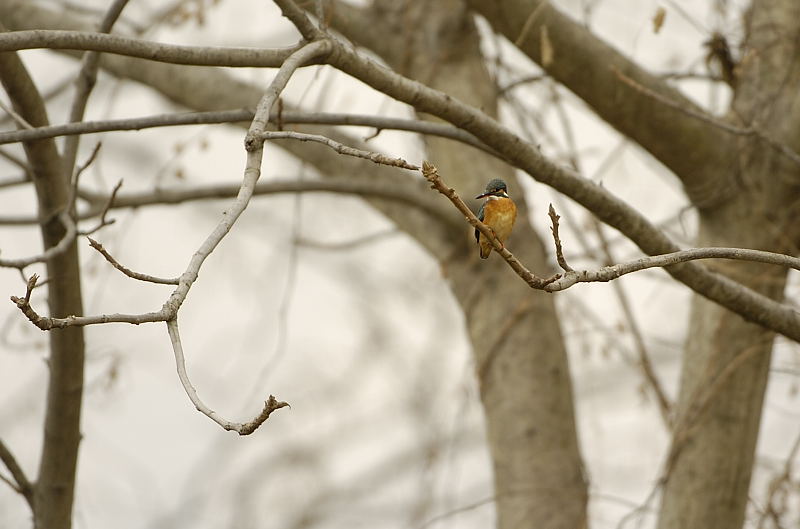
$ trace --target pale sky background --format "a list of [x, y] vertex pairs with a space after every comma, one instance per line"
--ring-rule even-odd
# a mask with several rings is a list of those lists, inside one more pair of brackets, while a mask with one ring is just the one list
[[[244, 421], [258, 413], [268, 393], [290, 402], [249, 438], [226, 432], [194, 409], [180, 386], [164, 324], [95, 326], [87, 328], [86, 394], [75, 515], [75, 529], [360, 527], [417, 528], [437, 515], [475, 504], [474, 508], [440, 519], [429, 527], [490, 527], [494, 520], [490, 461], [484, 441], [483, 419], [463, 320], [437, 263], [405, 235], [396, 232], [350, 249], [292, 248], [293, 236], [330, 245], [392, 230], [392, 225], [354, 197], [311, 195], [258, 197], [205, 265], [179, 316], [190, 377], [204, 402], [228, 419]], [[582, 451], [592, 485], [591, 522], [596, 529], [612, 528], [651, 492], [669, 440], [633, 359], [633, 346], [609, 284], [582, 285], [556, 295], [570, 350]], [[81, 144], [83, 156], [102, 138], [101, 156], [82, 178], [85, 183], [107, 191], [122, 177], [123, 191], [240, 180], [244, 163], [243, 130], [224, 126], [201, 126], [84, 136]], [[652, 1], [607, 0], [596, 3], [590, 24], [597, 33], [653, 71], [704, 70], [701, 44], [711, 30], [740, 26], [711, 13], [712, 2], [675, 1], [693, 17], [693, 25], [668, 4]], [[0, 303], [0, 435], [34, 478], [41, 444], [46, 375], [46, 335], [28, 323], [10, 302]], [[119, 261], [135, 270], [161, 276], [177, 276], [218, 220], [226, 201], [212, 201], [112, 213], [118, 222], [95, 235]], [[658, 270], [622, 279], [670, 397], [676, 396], [681, 346], [686, 332], [689, 292]], [[689, 246], [695, 223], [693, 211], [677, 214], [686, 203], [676, 178], [636, 147], [628, 145], [598, 180]], [[205, 45], [287, 46], [297, 35], [272, 3], [225, 0], [208, 10], [206, 24], [159, 28], [151, 37], [162, 42]], [[764, 414], [752, 495], [759, 499], [798, 432], [798, 347], [779, 339]], [[294, 77], [283, 97], [312, 109], [408, 117], [408, 109], [325, 67], [305, 69]], [[118, 273], [81, 240], [85, 313], [142, 312], [159, 309], [170, 288], [135, 282]], [[102, 76], [90, 102], [89, 119], [141, 116], [180, 110], [147, 88]], [[585, 229], [584, 210], [524, 177], [524, 189], [511, 189], [530, 198], [535, 226], [548, 241], [547, 204], [553, 200], [562, 215], [562, 239], [573, 266], [591, 266], [571, 232]], [[620, 142], [619, 135], [595, 119], [573, 95], [565, 94], [584, 168], [590, 177]], [[40, 50], [21, 54], [43, 91], [74, 75], [78, 62]], [[22, 257], [41, 250], [37, 230], [0, 226], [0, 249], [4, 257]], [[371, 142], [374, 148], [419, 164], [422, 144], [411, 134], [383, 132]], [[262, 179], [315, 177], [312, 170], [271, 147], [264, 162]], [[0, 527], [30, 527], [29, 511], [24, 501], [3, 484], [0, 488]], [[0, 189], [0, 214], [35, 212], [31, 189]], [[728, 93], [696, 81], [679, 85], [702, 105], [723, 109]], [[0, 300], [25, 292], [16, 270], [0, 269]], [[71, 90], [50, 101], [50, 122], [65, 121]], [[142, 21], [160, 2], [132, 0], [124, 15]], [[548, 131], [562, 144], [564, 136], [554, 112], [539, 102]], [[275, 70], [241, 69], [234, 73], [266, 87]], [[537, 73], [537, 69], [505, 48], [502, 55], [522, 74]], [[550, 83], [522, 88], [517, 95], [533, 100], [548, 95]], [[651, 20], [659, 4], [669, 8], [663, 29], [654, 35]], [[631, 244], [613, 245], [619, 260], [638, 256]], [[563, 1], [558, 4], [578, 17], [589, 2]], [[542, 151], [558, 160], [564, 146], [543, 140]], [[16, 176], [17, 169], [0, 161], [0, 178]], [[36, 308], [46, 313], [42, 293], [33, 296]], [[516, 127], [510, 108], [503, 108], [505, 122]], [[796, 297], [799, 283], [794, 273], [790, 293]], [[372, 130], [350, 128], [363, 138]], [[644, 517], [642, 527], [651, 527], [653, 516]]]

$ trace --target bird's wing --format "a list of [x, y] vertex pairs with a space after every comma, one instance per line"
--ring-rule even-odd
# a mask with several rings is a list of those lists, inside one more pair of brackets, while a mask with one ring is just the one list
[[[482, 203], [477, 215], [478, 219], [482, 222], [484, 221], [485, 215], [485, 211], [484, 209], [485, 203], [486, 202]], [[475, 232], [475, 237], [478, 242], [480, 237], [480, 232], [476, 227]]]

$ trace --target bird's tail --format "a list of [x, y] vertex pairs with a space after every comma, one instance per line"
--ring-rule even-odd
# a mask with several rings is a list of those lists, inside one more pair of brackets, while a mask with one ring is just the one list
[[483, 237], [482, 236], [479, 245], [479, 254], [482, 259], [487, 259], [492, 251], [492, 246], [490, 242]]

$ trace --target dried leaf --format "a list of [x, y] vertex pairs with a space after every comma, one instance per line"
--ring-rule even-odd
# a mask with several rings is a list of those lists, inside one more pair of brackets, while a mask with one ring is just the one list
[[652, 19], [653, 27], [653, 33], [658, 34], [662, 27], [664, 23], [666, 15], [666, 9], [661, 6], [656, 10], [656, 12]]
[[554, 51], [552, 43], [550, 39], [547, 26], [543, 25], [541, 29], [540, 37], [541, 59], [541, 65], [546, 68], [552, 64], [554, 57]]

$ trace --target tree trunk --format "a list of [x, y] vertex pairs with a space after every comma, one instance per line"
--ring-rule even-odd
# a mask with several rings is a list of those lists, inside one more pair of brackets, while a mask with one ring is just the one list
[[[774, 335], [707, 301], [696, 297], [692, 305], [690, 331], [685, 349], [680, 393], [678, 426], [672, 448], [673, 460], [664, 492], [659, 529], [698, 529], [712, 527], [740, 528], [744, 521]], [[800, 198], [797, 181], [798, 165], [759, 139], [742, 138], [739, 151], [728, 154], [738, 162], [735, 187], [726, 195], [735, 197], [714, 209], [701, 210], [698, 246], [741, 246], [797, 255], [799, 239], [796, 213]], [[749, 15], [745, 57], [741, 63], [734, 101], [735, 114], [747, 125], [756, 125], [796, 151], [800, 145], [800, 109], [796, 103], [800, 71], [796, 58], [800, 50], [800, 4], [792, 0], [756, 0]], [[775, 299], [782, 299], [787, 271], [763, 264], [718, 264], [719, 271]]]
[[[80, 433], [80, 420], [83, 384], [84, 344], [82, 327], [71, 328], [50, 331], [49, 379], [42, 451], [38, 478], [34, 490], [34, 526], [41, 529], [70, 529]], [[54, 142], [50, 139], [28, 142], [24, 146], [37, 193], [44, 249], [57, 245], [66, 230], [57, 215], [68, 206], [69, 180]], [[74, 241], [65, 251], [46, 262], [49, 315], [56, 317], [82, 314], [82, 305], [77, 245]], [[26, 121], [35, 127], [48, 125], [45, 108], [37, 90], [17, 55], [3, 52], [0, 56], [0, 79], [16, 110]]]
[[[498, 528], [538, 527], [576, 529], [586, 525], [587, 490], [575, 427], [572, 387], [566, 351], [552, 295], [529, 290], [497, 255], [481, 261], [471, 231], [466, 225], [462, 233], [454, 234], [456, 253], [444, 246], [435, 253], [446, 268], [452, 289], [466, 316], [487, 424], [489, 445], [493, 461]], [[338, 4], [332, 8], [331, 24], [357, 43], [379, 51], [392, 68], [496, 117], [497, 93], [479, 48], [479, 37], [465, 2], [459, 0], [403, 2], [377, 1], [369, 11], [349, 10]], [[480, 193], [490, 178], [505, 179], [519, 208], [516, 229], [507, 243], [516, 256], [542, 275], [552, 269], [552, 261], [528, 219], [528, 209], [513, 168], [485, 154], [445, 139], [427, 138], [428, 157], [449, 184], [467, 200]]]

